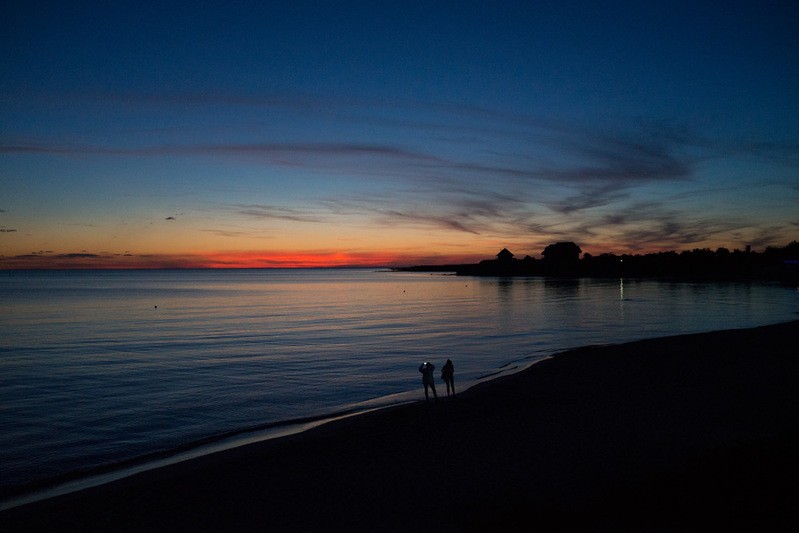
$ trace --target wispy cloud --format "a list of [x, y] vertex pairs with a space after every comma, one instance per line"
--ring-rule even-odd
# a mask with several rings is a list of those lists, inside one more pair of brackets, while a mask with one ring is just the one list
[[729, 215], [686, 211], [665, 202], [632, 202], [621, 212], [589, 217], [576, 228], [574, 234], [588, 242], [597, 236], [613, 244], [616, 250], [624, 249], [632, 251], [647, 250], [677, 250], [701, 246], [709, 242], [721, 242], [726, 246], [741, 246], [748, 244], [759, 246], [785, 244], [787, 226], [771, 224], [763, 226], [756, 222]]
[[253, 155], [281, 161], [286, 157], [295, 155], [329, 157], [380, 157], [404, 159], [436, 161], [436, 158], [422, 154], [410, 152], [401, 148], [376, 144], [352, 143], [262, 143], [208, 144], [162, 145], [146, 147], [123, 147], [59, 144], [17, 141], [0, 144], [0, 153], [10, 154], [19, 153], [37, 153], [59, 155], [157, 156], [182, 155]]
[[611, 184], [595, 188], [585, 188], [574, 195], [555, 201], [546, 203], [553, 211], [566, 215], [584, 210], [607, 205], [629, 197], [629, 193], [619, 189], [619, 184]]
[[236, 230], [216, 229], [207, 229], [200, 229], [200, 231], [220, 237], [229, 238], [273, 238], [275, 237], [265, 235], [261, 232], [253, 231]]
[[[308, 224], [361, 222], [364, 218], [377, 227], [399, 226], [505, 238], [614, 238], [629, 248], [698, 243], [719, 236], [761, 231], [750, 222], [708, 213], [688, 213], [669, 205], [733, 190], [734, 186], [721, 187], [702, 180], [702, 167], [707, 161], [742, 153], [788, 166], [797, 164], [796, 144], [740, 140], [712, 140], [688, 128], [659, 122], [615, 123], [591, 128], [559, 119], [498, 112], [478, 107], [433, 103], [342, 100], [335, 103], [336, 112], [360, 127], [339, 132], [336, 142], [288, 135], [284, 139], [305, 138], [303, 143], [241, 131], [234, 138], [241, 142], [199, 142], [187, 135], [182, 142], [153, 141], [152, 146], [136, 146], [121, 141], [109, 145], [75, 144], [8, 138], [0, 139], [0, 154], [159, 158], [181, 157], [218, 159], [261, 166], [313, 171], [316, 176], [345, 179], [371, 185], [379, 179], [379, 187], [344, 189], [321, 200], [309, 199], [300, 207], [273, 202], [228, 204], [220, 208], [224, 213], [259, 221], [283, 221]], [[211, 107], [216, 104], [286, 109], [311, 115], [317, 98], [260, 97], [186, 94], [140, 97], [140, 105], [180, 104]], [[647, 209], [641, 201], [643, 186], [665, 186], [674, 182], [687, 189], [651, 204]], [[223, 237], [253, 236], [253, 232], [236, 228], [202, 230]], [[375, 143], [361, 133], [364, 125], [382, 130]], [[774, 232], [763, 229], [763, 243]], [[117, 95], [123, 100], [137, 96]]]
[[87, 253], [76, 253], [60, 254], [55, 256], [56, 258], [61, 259], [93, 259], [105, 257], [107, 258], [107, 256], [91, 253]]
[[[144, 147], [55, 144], [33, 141], [7, 141], [0, 144], [0, 153], [11, 154], [35, 153], [62, 156], [188, 157], [239, 158], [255, 164], [282, 167], [309, 169], [326, 174], [402, 180], [411, 183], [425, 183], [442, 188], [458, 182], [472, 187], [491, 184], [506, 190], [509, 186], [534, 187], [546, 184], [553, 184], [570, 189], [546, 204], [559, 213], [574, 213], [624, 199], [626, 190], [648, 183], [686, 180], [694, 175], [696, 162], [712, 153], [706, 146], [707, 141], [675, 128], [668, 128], [658, 124], [638, 126], [626, 131], [595, 131], [556, 121], [505, 115], [478, 109], [467, 109], [468, 113], [493, 122], [490, 128], [482, 124], [463, 124], [463, 117], [417, 126], [428, 130], [449, 131], [455, 136], [462, 135], [462, 128], [471, 128], [474, 134], [446, 148], [434, 139], [423, 139], [425, 148], [420, 150], [417, 143], [387, 136], [385, 143], [346, 142], [263, 142], [162, 144]], [[503, 137], [511, 140], [503, 155], [493, 148]], [[406, 129], [408, 121], [396, 119]]]
[[281, 206], [258, 204], [243, 204], [232, 206], [231, 209], [240, 215], [261, 220], [285, 220], [297, 222], [307, 222], [309, 223], [322, 222], [325, 218], [317, 214], [311, 213], [306, 210], [285, 207]]
[[446, 187], [439, 190], [427, 183], [427, 189], [392, 191], [380, 196], [373, 194], [366, 196], [351, 195], [347, 198], [330, 198], [320, 203], [334, 217], [352, 216], [369, 219], [375, 227], [404, 227], [438, 229], [479, 235], [508, 231], [508, 227], [501, 231], [500, 226], [523, 226], [532, 224], [533, 211], [521, 195], [514, 196], [484, 188]]
[[746, 242], [754, 247], [763, 247], [777, 245], [783, 245], [787, 244], [784, 240], [784, 227], [781, 225], [773, 225], [758, 229], [753, 237]]

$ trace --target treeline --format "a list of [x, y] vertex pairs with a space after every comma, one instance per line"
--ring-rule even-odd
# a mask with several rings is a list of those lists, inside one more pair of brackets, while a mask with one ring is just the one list
[[519, 259], [501, 252], [496, 259], [482, 261], [476, 264], [427, 266], [410, 267], [398, 270], [434, 272], [454, 272], [460, 275], [489, 276], [630, 277], [649, 277], [700, 280], [770, 280], [799, 283], [799, 242], [794, 241], [783, 247], [769, 247], [761, 252], [722, 248], [714, 250], [705, 248], [679, 252], [675, 251], [633, 255], [606, 253], [596, 256], [586, 253], [580, 259], [578, 246], [573, 243], [559, 243], [547, 247], [543, 259], [536, 259], [529, 256]]
[[578, 270], [581, 275], [593, 276], [664, 277], [703, 279], [750, 279], [797, 280], [799, 269], [799, 242], [795, 241], [784, 247], [768, 247], [761, 253], [737, 250], [730, 251], [726, 248], [719, 248], [715, 251], [707, 248], [679, 252], [664, 252], [641, 255], [630, 255], [602, 254], [596, 257], [586, 253], [579, 262]]

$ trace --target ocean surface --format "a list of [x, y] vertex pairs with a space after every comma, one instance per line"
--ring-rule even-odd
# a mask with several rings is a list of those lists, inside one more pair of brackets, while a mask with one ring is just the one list
[[[266, 428], [275, 423], [425, 398], [417, 368], [425, 360], [436, 365], [436, 377], [447, 358], [454, 360], [456, 388], [521, 368], [556, 352], [583, 345], [616, 343], [660, 336], [771, 324], [799, 318], [799, 292], [794, 288], [764, 283], [697, 283], [617, 279], [501, 279], [357, 269], [312, 270], [37, 271], [0, 271], [0, 494], [61, 475], [82, 472], [188, 446], [215, 437]], [[439, 395], [446, 390], [439, 380]]]

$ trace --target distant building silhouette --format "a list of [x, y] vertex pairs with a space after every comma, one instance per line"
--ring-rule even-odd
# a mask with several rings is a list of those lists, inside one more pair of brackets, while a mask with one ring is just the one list
[[497, 255], [496, 258], [497, 262], [501, 264], [509, 264], [513, 262], [514, 258], [514, 254], [510, 252], [507, 248], [503, 248]]
[[533, 275], [532, 269], [534, 260], [528, 256], [523, 260], [517, 260], [512, 252], [504, 248], [496, 255], [496, 259], [484, 260], [476, 265], [466, 266], [456, 271], [460, 274], [464, 274], [486, 276], [520, 276]]

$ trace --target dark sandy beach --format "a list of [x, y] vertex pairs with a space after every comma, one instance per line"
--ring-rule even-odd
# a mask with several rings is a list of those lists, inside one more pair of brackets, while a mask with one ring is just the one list
[[723, 527], [766, 530], [794, 530], [799, 521], [799, 321], [774, 326], [654, 339], [614, 346], [583, 348], [566, 352], [515, 375], [485, 383], [453, 398], [400, 406], [331, 423], [305, 433], [226, 451], [130, 477], [115, 483], [0, 512], [1, 531], [253, 531], [356, 531], [625, 530], [695, 530]]

